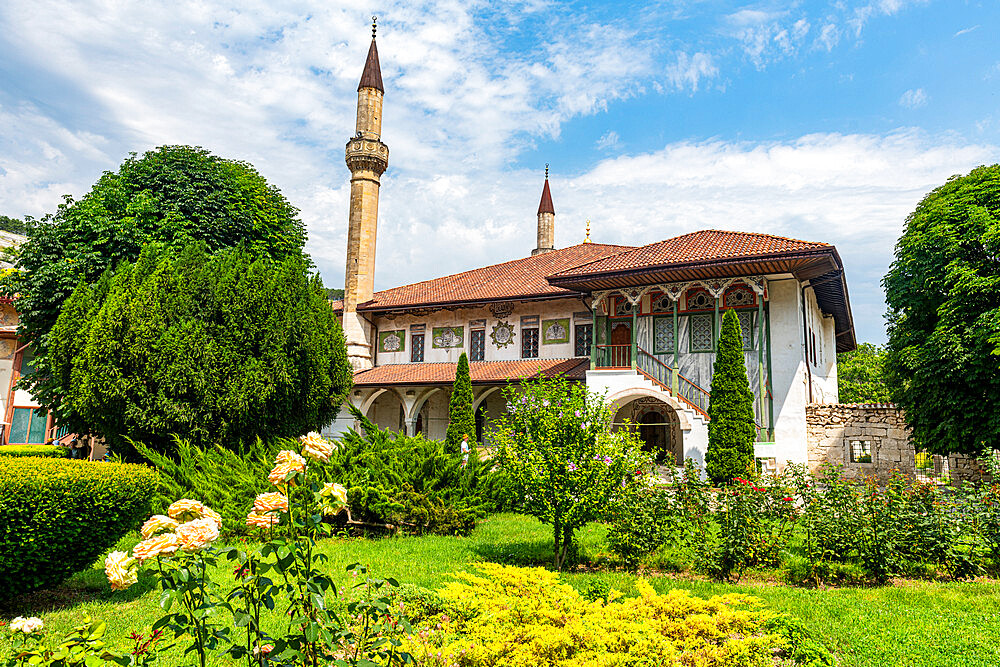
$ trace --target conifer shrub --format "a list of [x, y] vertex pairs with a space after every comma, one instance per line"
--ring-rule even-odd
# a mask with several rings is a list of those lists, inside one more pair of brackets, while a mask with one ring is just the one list
[[351, 412], [360, 424], [360, 431], [351, 430], [345, 434], [323, 469], [325, 477], [346, 487], [352, 517], [366, 522], [386, 522], [399, 525], [406, 532], [445, 534], [468, 534], [487, 510], [486, 494], [489, 489], [490, 468], [473, 457], [466, 466], [462, 466], [462, 455], [444, 442], [379, 428], [353, 407]]
[[34, 457], [23, 458], [0, 457], [0, 599], [57, 584], [73, 573], [91, 565], [95, 559], [131, 530], [147, 515], [157, 484], [157, 472], [148, 466]]
[[[477, 574], [457, 573], [458, 580], [437, 591], [444, 604], [432, 604], [429, 595], [409, 596], [402, 602], [414, 625], [427, 629], [411, 635], [403, 647], [421, 664], [461, 665], [467, 667], [494, 665], [548, 665], [554, 667], [632, 665], [726, 667], [753, 667], [778, 664], [834, 665], [830, 652], [809, 637], [802, 626], [774, 614], [751, 596], [731, 594], [706, 600], [677, 589], [661, 595], [646, 580], [637, 580], [638, 597], [625, 598], [613, 590], [590, 601], [560, 579], [556, 573], [538, 568], [520, 568], [490, 563], [476, 564]], [[443, 613], [432, 613], [440, 605]]]
[[474, 398], [467, 355], [464, 351], [460, 357], [458, 364], [449, 406], [449, 423], [446, 436], [446, 441], [452, 450], [459, 451], [464, 436], [468, 436], [470, 443], [470, 449], [474, 449], [476, 438], [476, 427], [473, 406]]
[[69, 448], [56, 445], [9, 445], [5, 446], [0, 446], [0, 456], [17, 457], [69, 458]]
[[756, 437], [755, 420], [753, 410], [753, 395], [750, 390], [743, 349], [743, 343], [738, 318], [734, 310], [727, 310], [723, 317], [721, 334], [713, 370], [709, 408], [709, 443], [705, 458], [707, 475], [717, 484], [730, 484], [735, 477], [751, 475], [754, 467], [754, 444]]
[[189, 498], [200, 501], [216, 510], [223, 518], [221, 534], [228, 537], [250, 535], [255, 529], [247, 526], [245, 520], [248, 510], [248, 499], [272, 490], [268, 478], [276, 454], [283, 449], [298, 450], [297, 444], [285, 439], [275, 439], [268, 443], [258, 439], [236, 450], [215, 446], [200, 447], [187, 440], [174, 438], [173, 455], [168, 455], [136, 442], [131, 443], [135, 450], [153, 464], [161, 474], [153, 504], [156, 513], [165, 514], [168, 506], [179, 498]]

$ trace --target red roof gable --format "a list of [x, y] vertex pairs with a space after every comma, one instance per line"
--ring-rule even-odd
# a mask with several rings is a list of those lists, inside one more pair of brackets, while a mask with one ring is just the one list
[[831, 249], [829, 244], [799, 240], [766, 234], [715, 230], [705, 230], [687, 234], [636, 248], [613, 256], [596, 260], [552, 275], [560, 278], [650, 268], [673, 264], [685, 264], [735, 258], [763, 256], [805, 251]]

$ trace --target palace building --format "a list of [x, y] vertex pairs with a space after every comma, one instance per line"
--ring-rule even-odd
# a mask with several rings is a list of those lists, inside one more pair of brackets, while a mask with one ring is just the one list
[[[373, 291], [380, 177], [388, 166], [389, 147], [380, 139], [384, 90], [374, 34], [359, 86], [356, 134], [347, 142], [346, 160], [352, 174], [344, 300], [333, 304], [341, 316], [355, 378], [349, 402], [380, 426], [443, 439], [447, 428], [449, 396], [461, 352], [469, 354], [478, 441], [488, 445], [491, 421], [507, 408], [501, 390], [510, 383], [540, 374], [560, 374], [606, 396], [617, 408], [616, 424], [639, 429], [642, 439], [664, 465], [678, 464], [688, 457], [702, 463], [707, 446], [707, 413], [714, 353], [723, 311], [733, 308], [739, 316], [758, 429], [757, 456], [772, 466], [806, 461], [806, 405], [838, 401], [836, 354], [856, 347], [843, 263], [834, 245], [757, 233], [711, 230], [690, 233], [638, 247], [585, 242], [562, 248], [555, 246], [555, 208], [547, 171], [538, 208], [536, 246], [523, 258], [383, 291]], [[346, 408], [326, 432], [332, 435], [355, 424]]]

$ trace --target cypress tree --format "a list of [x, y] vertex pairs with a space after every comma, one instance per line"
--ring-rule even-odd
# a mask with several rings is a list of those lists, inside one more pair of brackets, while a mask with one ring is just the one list
[[476, 437], [476, 428], [473, 410], [473, 393], [467, 355], [463, 351], [459, 360], [450, 401], [449, 418], [449, 425], [447, 430], [446, 439], [450, 451], [459, 451], [463, 436], [469, 435], [470, 447], [475, 445]]
[[752, 469], [754, 461], [755, 423], [753, 408], [753, 396], [751, 392], [744, 357], [742, 336], [736, 311], [727, 310], [723, 316], [722, 329], [713, 369], [709, 408], [709, 443], [706, 455], [706, 468], [709, 476], [716, 485], [730, 483], [735, 476], [748, 474]]

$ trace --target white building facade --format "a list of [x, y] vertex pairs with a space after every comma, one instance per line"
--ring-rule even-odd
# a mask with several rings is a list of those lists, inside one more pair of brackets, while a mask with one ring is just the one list
[[[490, 424], [506, 407], [502, 389], [543, 374], [582, 382], [617, 406], [615, 426], [638, 429], [646, 448], [664, 465], [676, 465], [689, 457], [702, 464], [707, 447], [707, 413], [715, 351], [724, 311], [738, 312], [758, 431], [758, 456], [774, 466], [806, 460], [806, 404], [837, 402], [836, 353], [854, 349], [855, 340], [843, 264], [833, 245], [747, 232], [705, 230], [638, 247], [585, 242], [564, 248], [555, 248], [555, 213], [547, 173], [539, 205], [536, 247], [524, 258], [379, 292], [372, 292], [378, 178], [387, 166], [388, 147], [374, 134], [370, 160], [358, 162], [360, 132], [348, 142], [347, 158], [356, 182], [369, 184], [376, 196], [351, 198], [350, 238], [371, 240], [349, 245], [345, 301], [333, 304], [342, 315], [356, 380], [349, 402], [377, 425], [442, 439], [447, 429], [449, 396], [460, 354], [468, 354], [475, 399], [478, 442], [489, 445]], [[359, 89], [359, 118], [381, 131], [382, 84], [374, 41]], [[347, 409], [325, 432], [334, 435], [355, 424]]]

